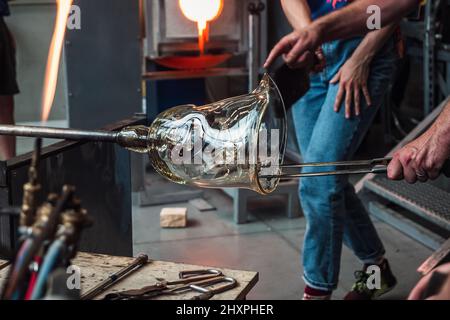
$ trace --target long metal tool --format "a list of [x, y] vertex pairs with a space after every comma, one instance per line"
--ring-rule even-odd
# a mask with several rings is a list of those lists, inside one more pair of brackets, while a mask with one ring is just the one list
[[126, 128], [120, 131], [113, 132], [98, 130], [81, 130], [61, 128], [42, 127], [30, 126], [0, 125], [0, 135], [43, 138], [58, 139], [76, 141], [110, 142], [112, 143], [116, 143], [123, 147], [140, 152], [146, 152], [148, 140], [148, 131], [143, 127]]
[[387, 173], [387, 167], [392, 159], [393, 158], [380, 158], [378, 159], [355, 161], [329, 162], [305, 163], [289, 165], [283, 165], [279, 167], [284, 171], [287, 170], [308, 168], [312, 167], [319, 168], [334, 167], [343, 168], [345, 169], [340, 169], [325, 171], [302, 173], [289, 173], [285, 172], [275, 175], [262, 175], [259, 177], [269, 179], [274, 178], [289, 179], [293, 178], [316, 177], [336, 175], [364, 174], [369, 173], [380, 174]]
[[105, 291], [110, 287], [125, 277], [126, 277], [133, 273], [143, 266], [149, 261], [148, 256], [144, 254], [140, 254], [134, 261], [124, 268], [115, 273], [111, 275], [105, 280], [90, 290], [86, 293], [82, 295], [81, 300], [91, 300]]
[[80, 130], [60, 128], [41, 127], [29, 126], [1, 125], [0, 128], [0, 135], [6, 135], [28, 137], [35, 137], [59, 139], [76, 140], [102, 141], [109, 142], [116, 142], [118, 138], [119, 132], [95, 131]]
[[[359, 174], [386, 174], [388, 165], [392, 160], [391, 156], [386, 158], [380, 158], [368, 160], [350, 161], [328, 162], [305, 163], [279, 166], [282, 170], [281, 174], [271, 175], [261, 175], [260, 178], [272, 179], [273, 178], [289, 179], [294, 178], [316, 177], [329, 176]], [[301, 173], [296, 172], [292, 173], [285, 172], [294, 169], [312, 168], [310, 167], [317, 168], [336, 167], [338, 168], [335, 170]], [[444, 165], [442, 172], [445, 176], [450, 177], [450, 159]]]

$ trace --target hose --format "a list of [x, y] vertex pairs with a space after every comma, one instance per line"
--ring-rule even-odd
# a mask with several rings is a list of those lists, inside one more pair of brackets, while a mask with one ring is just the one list
[[42, 257], [38, 256], [34, 258], [34, 264], [36, 264], [36, 268], [33, 271], [31, 275], [28, 288], [25, 295], [25, 300], [30, 300], [32, 293], [36, 284], [36, 282], [39, 270], [42, 263]]
[[36, 300], [41, 298], [44, 292], [45, 286], [47, 282], [48, 278], [50, 274], [53, 270], [58, 260], [58, 259], [64, 248], [64, 242], [58, 239], [53, 242], [49, 248], [41, 266], [33, 291], [31, 295], [31, 300]]
[[47, 222], [42, 229], [34, 235], [28, 253], [24, 256], [22, 265], [16, 265], [14, 272], [12, 272], [3, 294], [4, 299], [10, 299], [28, 271], [28, 264], [32, 262], [33, 257], [37, 254], [45, 240], [50, 239], [53, 235], [54, 229], [57, 224], [57, 220], [64, 209], [72, 198], [74, 190], [74, 188], [69, 186], [64, 186], [62, 195], [53, 209], [49, 217]]
[[[10, 274], [9, 279], [11, 279], [18, 276], [19, 271], [23, 268], [23, 264], [28, 260], [28, 256], [32, 253], [30, 251], [31, 249], [33, 244], [33, 240], [29, 238], [24, 241], [17, 254], [17, 257], [15, 262], [11, 269], [11, 273]], [[18, 295], [19, 295], [15, 287], [14, 289], [14, 293], [15, 291], [14, 297], [10, 296], [6, 296], [3, 298], [9, 299], [13, 298], [14, 299], [19, 298]], [[6, 285], [8, 286], [8, 281]]]

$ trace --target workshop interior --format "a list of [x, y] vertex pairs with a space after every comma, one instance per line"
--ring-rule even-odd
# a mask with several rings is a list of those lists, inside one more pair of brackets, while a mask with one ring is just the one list
[[[450, 260], [450, 166], [434, 181], [412, 184], [387, 179], [387, 168], [396, 150], [423, 134], [444, 109], [450, 94], [450, 1], [426, 0], [420, 10], [401, 21], [402, 54], [372, 122], [351, 160], [305, 161], [296, 135], [297, 101], [312, 90], [309, 71], [289, 69], [282, 61], [265, 70], [263, 64], [275, 44], [292, 29], [279, 0], [17, 0], [7, 2], [11, 13], [3, 18], [14, 39], [19, 93], [15, 96], [14, 123], [0, 123], [0, 136], [15, 137], [16, 155], [0, 162], [0, 286], [2, 300], [301, 300], [305, 292], [302, 257], [310, 251], [302, 246], [309, 228], [298, 186], [307, 179], [347, 179], [361, 201], [385, 247], [385, 255], [396, 278], [396, 286], [378, 299], [405, 300], [421, 278]], [[332, 299], [342, 299], [354, 289], [355, 275], [364, 265], [345, 245], [341, 253], [339, 280]]]

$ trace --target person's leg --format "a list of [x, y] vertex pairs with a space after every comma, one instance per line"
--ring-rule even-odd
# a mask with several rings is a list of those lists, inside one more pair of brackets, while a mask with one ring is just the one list
[[[303, 209], [308, 222], [305, 236], [304, 259], [304, 279], [309, 286], [322, 290], [334, 290], [337, 285], [340, 266], [340, 260], [343, 240], [352, 247], [359, 257], [369, 257], [385, 253], [384, 249], [368, 216], [364, 210], [360, 211], [361, 219], [357, 211], [361, 210], [357, 202], [353, 203], [350, 196], [347, 201], [346, 192], [348, 184], [346, 177], [325, 177], [309, 178], [301, 180], [301, 195]], [[337, 92], [337, 86], [331, 85], [312, 134], [310, 143], [304, 157], [304, 162], [320, 162], [349, 160], [353, 155], [376, 114], [377, 108], [385, 91], [381, 84], [388, 85], [390, 77], [386, 74], [392, 74], [394, 66], [393, 59], [381, 67], [374, 66], [372, 74], [385, 76], [371, 77], [369, 83], [372, 89], [373, 106], [364, 108], [361, 116], [345, 119], [343, 107], [339, 113], [334, 112], [333, 108]], [[336, 169], [335, 168], [306, 168], [303, 172], [315, 172], [319, 170]], [[347, 214], [347, 207], [353, 208], [352, 212]], [[362, 245], [356, 243], [356, 238]]]
[[[292, 109], [293, 123], [294, 123], [297, 139], [302, 156], [305, 154], [310, 142], [311, 137], [323, 104], [327, 95], [328, 85], [328, 81], [324, 80], [326, 73], [325, 72], [311, 76], [311, 87], [307, 94], [295, 104]], [[303, 299], [307, 300], [316, 299], [325, 299], [329, 298], [329, 293], [325, 290], [316, 290], [313, 288], [306, 286]], [[303, 208], [303, 200], [300, 194], [299, 198]]]
[[[14, 124], [14, 96], [4, 96], [0, 95], [0, 124]], [[0, 160], [8, 160], [16, 155], [16, 141], [15, 137], [9, 136], [0, 136]]]
[[311, 76], [310, 89], [304, 96], [293, 105], [292, 112], [293, 121], [297, 140], [301, 154], [305, 153], [308, 147], [310, 140], [313, 131], [322, 106], [327, 95], [328, 85], [322, 78], [321, 74], [318, 74]]
[[376, 265], [382, 262], [385, 253], [385, 249], [369, 216], [365, 208], [356, 194], [353, 185], [347, 183], [344, 190], [345, 194], [345, 210], [346, 212], [344, 226], [344, 242], [364, 264], [372, 265]]
[[[14, 124], [14, 95], [20, 92], [16, 80], [16, 74], [15, 43], [12, 35], [6, 25], [2, 17], [0, 17], [0, 124]], [[15, 156], [16, 152], [16, 140], [14, 137], [0, 136], [0, 160], [6, 160]]]
[[[384, 257], [385, 250], [373, 224], [364, 206], [356, 194], [353, 186], [347, 183], [345, 190], [345, 207], [346, 213], [344, 227], [344, 242], [364, 264], [363, 270], [355, 272], [356, 280], [355, 284], [350, 292], [346, 295], [345, 299], [348, 300], [374, 299], [389, 291], [395, 286], [397, 282], [391, 270], [388, 262]], [[371, 73], [369, 79], [369, 90], [374, 105], [368, 109], [374, 108], [378, 109], [381, 105], [392, 79], [395, 69], [396, 56], [393, 52], [393, 48], [388, 45], [385, 48], [374, 60], [371, 66]], [[366, 123], [371, 123], [375, 114], [371, 116], [369, 111], [369, 115], [362, 115], [363, 121], [359, 127], [347, 155], [351, 158], [359, 146], [369, 127]], [[367, 284], [368, 275], [366, 272], [367, 266], [376, 266], [380, 272], [380, 287], [376, 288], [368, 287]]]
[[[366, 264], [378, 264], [382, 261], [385, 251], [371, 220], [365, 208], [356, 194], [353, 186], [347, 183], [345, 187], [345, 207], [346, 213], [345, 217], [344, 240], [345, 244], [349, 247], [362, 262]], [[348, 150], [346, 155], [347, 159], [351, 159], [365, 136], [376, 114], [382, 103], [395, 72], [395, 64], [397, 57], [389, 43], [385, 48], [374, 60], [371, 66], [371, 71], [368, 82], [370, 95], [372, 99], [372, 107], [363, 106], [365, 111], [360, 118], [359, 124], [355, 128], [355, 133], [352, 140], [349, 145]], [[337, 90], [337, 86], [332, 86], [331, 90]]]

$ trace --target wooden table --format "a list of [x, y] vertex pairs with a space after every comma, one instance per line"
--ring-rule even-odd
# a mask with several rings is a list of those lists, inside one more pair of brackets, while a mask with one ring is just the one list
[[[258, 281], [258, 272], [244, 271], [202, 266], [160, 261], [151, 261], [146, 265], [122, 280], [102, 294], [98, 299], [109, 293], [125, 290], [136, 289], [151, 285], [159, 281], [156, 279], [176, 280], [180, 271], [190, 270], [209, 269], [213, 268], [222, 271], [224, 275], [237, 279], [238, 285], [235, 289], [217, 295], [212, 298], [214, 300], [243, 300]], [[105, 279], [111, 274], [115, 273], [129, 264], [129, 263], [135, 259], [126, 257], [117, 257], [97, 254], [79, 253], [77, 257], [73, 260], [73, 264], [79, 267], [81, 272], [82, 293], [86, 292]], [[170, 296], [162, 296], [155, 299], [166, 300], [182, 300], [189, 299], [199, 293], [187, 293], [183, 294]], [[0, 287], [2, 287], [8, 273], [9, 267], [5, 267], [5, 261], [0, 261]]]

